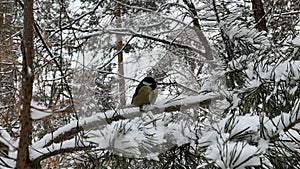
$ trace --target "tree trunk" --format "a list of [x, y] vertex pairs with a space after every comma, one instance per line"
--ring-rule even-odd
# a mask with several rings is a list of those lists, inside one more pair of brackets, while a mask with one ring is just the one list
[[33, 33], [33, 22], [34, 24], [33, 15], [33, 0], [24, 0], [24, 26], [22, 44], [23, 63], [22, 74], [22, 91], [21, 89], [22, 108], [20, 112], [21, 125], [20, 138], [18, 152], [17, 157], [16, 168], [21, 169], [26, 168], [30, 168], [30, 163], [28, 151], [29, 146], [31, 141], [32, 131], [32, 123], [30, 115], [30, 108], [32, 96], [32, 90], [34, 77], [33, 72], [33, 58], [34, 54]]
[[5, 1], [1, 1], [0, 10], [0, 104], [5, 105], [0, 110], [1, 117], [0, 120], [0, 124], [11, 125], [9, 123], [16, 120], [17, 116], [15, 112], [16, 106], [16, 101], [15, 97], [16, 91], [14, 84], [14, 75], [16, 68], [15, 64], [14, 64], [16, 60], [14, 52], [13, 47], [14, 46], [12, 37], [15, 32], [15, 26], [13, 22], [14, 1], [10, 0]]
[[256, 28], [260, 31], [267, 31], [265, 15], [265, 12], [263, 6], [262, 0], [252, 0], [252, 6], [254, 14], [255, 21], [256, 23]]
[[[119, 87], [120, 103], [120, 107], [124, 107], [126, 105], [125, 90], [125, 82], [124, 75], [123, 58], [123, 54], [122, 50], [123, 46], [122, 39], [122, 35], [117, 35], [117, 44], [118, 60], [118, 64], [119, 82]], [[116, 12], [115, 14], [116, 18], [116, 25], [119, 29], [120, 28], [122, 27], [121, 14], [120, 4], [118, 2]]]

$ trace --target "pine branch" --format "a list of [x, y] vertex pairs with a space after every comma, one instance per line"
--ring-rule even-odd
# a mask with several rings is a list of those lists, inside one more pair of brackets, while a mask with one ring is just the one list
[[[114, 121], [122, 120], [127, 119], [132, 119], [136, 117], [140, 117], [142, 113], [141, 113], [139, 108], [135, 107], [130, 107], [122, 109], [114, 110], [109, 110], [105, 112], [101, 112], [96, 114], [92, 116], [73, 121], [66, 125], [57, 129], [55, 132], [47, 134], [40, 140], [34, 143], [35, 147], [43, 147], [48, 146], [54, 143], [58, 143], [73, 137], [74, 136], [85, 129], [88, 129], [95, 126], [99, 126], [109, 124]], [[179, 99], [175, 101], [167, 103], [163, 105], [156, 105], [152, 108], [146, 111], [152, 111], [153, 114], [159, 114], [165, 112], [170, 112], [179, 111], [191, 107], [207, 106], [209, 104], [210, 100], [215, 99], [219, 97], [219, 95], [212, 93], [207, 93], [209, 94], [204, 94], [196, 96], [191, 96], [187, 98]]]
[[[300, 123], [300, 119], [295, 120], [294, 122], [288, 123], [290, 124], [286, 126], [283, 130], [285, 132], [286, 132], [290, 129], [291, 129], [295, 126]], [[276, 134], [271, 137], [270, 138], [270, 142], [274, 142], [278, 140], [280, 136], [280, 134], [278, 133]]]
[[79, 151], [89, 150], [93, 148], [95, 146], [77, 146], [73, 147], [62, 148], [52, 151], [50, 151], [42, 155], [35, 159], [31, 162], [33, 166], [35, 166], [39, 164], [41, 160], [42, 161], [43, 160], [59, 154], [70, 153], [74, 152]]

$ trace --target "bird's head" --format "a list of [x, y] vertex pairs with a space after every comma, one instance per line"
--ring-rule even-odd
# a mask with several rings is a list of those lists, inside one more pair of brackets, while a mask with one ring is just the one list
[[141, 83], [144, 85], [150, 86], [152, 89], [152, 90], [156, 89], [157, 85], [157, 82], [151, 77], [145, 77], [142, 81]]

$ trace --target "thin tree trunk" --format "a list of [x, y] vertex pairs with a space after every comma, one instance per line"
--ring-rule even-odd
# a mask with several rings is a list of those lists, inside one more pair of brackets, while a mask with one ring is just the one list
[[193, 21], [194, 29], [196, 34], [203, 46], [205, 50], [205, 53], [204, 58], [205, 56], [207, 60], [213, 60], [212, 51], [211, 47], [210, 46], [209, 42], [205, 36], [201, 29], [201, 26], [199, 21], [197, 17], [197, 13], [196, 8], [192, 1], [184, 0], [182, 1], [187, 5], [193, 16]]
[[21, 89], [22, 108], [20, 112], [21, 121], [21, 125], [20, 138], [18, 152], [17, 157], [16, 168], [21, 169], [26, 168], [30, 168], [30, 163], [28, 151], [28, 148], [30, 144], [32, 135], [32, 123], [30, 115], [30, 108], [32, 96], [33, 78], [34, 80], [33, 69], [33, 57], [34, 53], [33, 34], [33, 0], [24, 0], [24, 27], [22, 45], [23, 62], [22, 75], [22, 91]]
[[[125, 82], [124, 75], [123, 58], [123, 54], [122, 50], [123, 46], [122, 39], [122, 35], [117, 35], [117, 44], [118, 60], [118, 64], [119, 82], [119, 87], [120, 103], [120, 107], [124, 107], [126, 105], [125, 90]], [[115, 14], [116, 18], [116, 25], [119, 29], [120, 28], [122, 27], [121, 14], [120, 4], [118, 2], [116, 12]]]
[[265, 15], [265, 12], [263, 6], [262, 0], [252, 0], [252, 6], [254, 14], [255, 21], [256, 23], [256, 28], [260, 31], [267, 31]]

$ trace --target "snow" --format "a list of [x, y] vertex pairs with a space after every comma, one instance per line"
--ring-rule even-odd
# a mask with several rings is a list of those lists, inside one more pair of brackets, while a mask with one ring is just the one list
[[45, 146], [47, 144], [52, 140], [60, 135], [65, 133], [69, 131], [70, 131], [78, 126], [76, 122], [72, 122], [58, 129], [54, 132], [53, 133], [49, 133], [45, 135], [38, 141], [33, 144], [33, 147], [36, 148], [41, 148]]
[[246, 167], [247, 166], [252, 166], [259, 165], [260, 163], [259, 150], [257, 147], [247, 144], [249, 143], [243, 142], [226, 142], [222, 144], [213, 145], [207, 149], [209, 150], [207, 151], [206, 152], [206, 156], [210, 159], [215, 162], [217, 166], [223, 169], [234, 168], [241, 169]]
[[16, 166], [16, 161], [13, 159], [2, 157], [0, 157], [0, 161], [1, 159], [0, 163], [1, 169], [9, 169], [14, 168], [15, 164]]
[[[253, 135], [251, 134], [257, 135], [259, 128], [259, 116], [254, 116], [247, 115], [243, 116], [238, 116], [234, 118], [230, 117], [225, 118], [220, 121], [217, 125], [217, 129], [218, 127], [221, 131], [220, 132], [225, 133], [229, 132], [230, 133], [230, 137], [236, 137], [240, 135], [244, 136], [243, 137], [247, 136], [245, 134]], [[229, 129], [227, 129], [228, 124], [229, 126], [233, 126]], [[251, 137], [250, 137], [249, 139], [256, 139]]]
[[[159, 160], [158, 155], [162, 152], [176, 146], [187, 144], [204, 147], [205, 153], [205, 157], [220, 168], [243, 168], [260, 164], [261, 160], [268, 164], [267, 159], [262, 156], [269, 150], [271, 144], [268, 139], [274, 135], [279, 134], [279, 138], [288, 142], [280, 143], [299, 152], [300, 148], [295, 142], [295, 138], [300, 138], [300, 136], [295, 129], [299, 130], [300, 126], [296, 124], [293, 129], [285, 130], [286, 126], [299, 119], [298, 113], [300, 101], [296, 102], [292, 110], [288, 112], [283, 112], [278, 116], [269, 119], [265, 114], [255, 115], [234, 116], [228, 115], [213, 122], [205, 121], [201, 124], [192, 120], [193, 112], [182, 109], [178, 112], [167, 113], [163, 113], [164, 108], [172, 106], [181, 106], [189, 108], [196, 104], [203, 101], [218, 98], [223, 95], [230, 96], [231, 101], [225, 100], [218, 100], [221, 109], [225, 109], [229, 107], [234, 108], [238, 107], [242, 99], [237, 91], [229, 91], [221, 93], [215, 92], [209, 92], [213, 87], [205, 86], [207, 92], [197, 92], [198, 94], [194, 96], [181, 96], [168, 101], [162, 100], [152, 107], [148, 107], [146, 112], [140, 112], [139, 108], [133, 107], [106, 111], [97, 113], [89, 117], [85, 117], [75, 120], [51, 133], [44, 135], [40, 140], [33, 142], [30, 151], [30, 159], [36, 159], [48, 153], [63, 150], [80, 146], [93, 145], [100, 149], [104, 149], [119, 155], [134, 158], [143, 158]], [[273, 79], [277, 82], [285, 79], [289, 72], [294, 72], [293, 77], [295, 79], [299, 78], [300, 61], [291, 61], [270, 65], [266, 68], [258, 67], [258, 73], [265, 79]], [[31, 115], [32, 119], [37, 120], [51, 116], [53, 111], [42, 105], [36, 102], [32, 102]], [[52, 143], [53, 140], [79, 127], [83, 127], [82, 133], [85, 137], [80, 140], [80, 145], [74, 137], [68, 140], [64, 140], [58, 143]], [[253, 80], [248, 80], [245, 84], [246, 89], [240, 90], [254, 89], [262, 85], [261, 81], [256, 79], [257, 74], [253, 73], [252, 65], [248, 65], [247, 74]], [[127, 119], [112, 122], [108, 124], [105, 118], [110, 118], [117, 114], [123, 116]], [[12, 141], [6, 142], [10, 137], [7, 131], [1, 129], [1, 134], [0, 141], [8, 144]], [[237, 67], [238, 62], [247, 58], [244, 55], [231, 65]], [[194, 131], [200, 124], [201, 128], [199, 132]], [[16, 143], [9, 147], [15, 153], [14, 147]], [[274, 70], [272, 74], [268, 70]], [[257, 145], [248, 144], [251, 143], [257, 143]], [[12, 152], [10, 156], [16, 156]], [[214, 84], [208, 81], [207, 83]], [[174, 117], [179, 119], [174, 120]]]
[[188, 105], [196, 103], [199, 103], [206, 100], [213, 99], [219, 96], [219, 94], [215, 93], [203, 93], [205, 94], [201, 94], [194, 96], [190, 96], [183, 98], [178, 98], [174, 101], [168, 102], [163, 104], [159, 103], [155, 106], [159, 108], [174, 106], [181, 105]]
[[[155, 145], [162, 144], [166, 142], [162, 135], [157, 131], [163, 131], [165, 130], [163, 125], [155, 125], [159, 128], [153, 128], [154, 123], [150, 122], [154, 119], [147, 118], [145, 117], [141, 122], [141, 118], [135, 118], [130, 121], [129, 120], [117, 121], [105, 126], [102, 130], [94, 130], [88, 133], [89, 137], [88, 141], [98, 144], [98, 148], [107, 149], [118, 154], [122, 154], [122, 156], [135, 157], [135, 158], [146, 157], [152, 159], [157, 159], [157, 155], [159, 154], [156, 149]], [[160, 115], [154, 117], [156, 123], [161, 123]]]
[[[51, 133], [47, 134], [39, 140], [32, 143], [30, 150], [30, 158], [33, 160], [51, 152], [60, 151], [80, 146], [94, 145], [98, 148], [108, 150], [119, 155], [124, 156], [138, 158], [144, 158], [158, 160], [159, 153], [175, 146], [179, 146], [189, 143], [195, 146], [195, 140], [202, 147], [207, 147], [204, 155], [220, 168], [243, 168], [260, 164], [261, 157], [268, 149], [270, 144], [268, 140], [260, 137], [261, 127], [263, 125], [268, 137], [279, 133], [282, 140], [293, 140], [300, 137], [296, 131], [291, 129], [287, 133], [283, 130], [290, 122], [298, 119], [298, 117], [293, 115], [300, 105], [296, 104], [291, 112], [284, 113], [271, 119], [262, 115], [253, 115], [235, 116], [234, 118], [230, 115], [212, 124], [205, 121], [202, 125], [211, 127], [201, 128], [201, 132], [195, 133], [198, 124], [191, 117], [191, 112], [181, 112], [163, 113], [155, 109], [171, 106], [182, 105], [188, 105], [216, 97], [219, 95], [210, 93], [211, 94], [201, 94], [191, 97], [183, 98], [163, 104], [148, 108], [153, 113], [146, 112], [142, 113], [135, 107], [101, 112], [91, 116], [75, 120]], [[57, 143], [53, 143], [49, 144], [52, 140], [80, 126], [84, 128], [85, 139], [79, 141], [74, 138]], [[109, 124], [104, 119], [112, 117], [116, 114], [123, 115], [128, 119], [116, 121]], [[1, 127], [1, 135], [0, 139], [5, 138], [10, 139], [9, 134]], [[294, 143], [285, 143], [285, 145], [296, 150], [300, 150], [298, 145]], [[32, 106], [41, 110], [46, 108], [32, 101]], [[257, 146], [251, 145], [247, 142], [257, 142]], [[300, 128], [300, 125], [296, 125], [295, 128]], [[179, 119], [174, 121], [174, 117]], [[195, 134], [199, 134], [197, 138]]]
[[[0, 139], [3, 138], [4, 138], [8, 140], [12, 139], [11, 138], [11, 137], [7, 131], [2, 127], [0, 125], [0, 137], [1, 135]], [[1, 140], [1, 142], [2, 142], [2, 141]]]
[[16, 143], [15, 145], [15, 141], [10, 135], [4, 128], [0, 126], [0, 143], [6, 145], [8, 147], [9, 151], [9, 157], [12, 157], [12, 159], [7, 158], [2, 156], [0, 156], [0, 166], [5, 169], [6, 167], [2, 167], [7, 165], [11, 167], [8, 167], [9, 168], [16, 166], [15, 165], [15, 162], [14, 157], [16, 157], [16, 155], [15, 153], [10, 151], [10, 150], [14, 150], [17, 145]]
[[27, 67], [27, 74], [28, 76], [32, 76], [32, 70], [28, 65]]
[[287, 147], [291, 149], [292, 150], [297, 150], [295, 151], [300, 152], [300, 148], [297, 140], [300, 138], [300, 135], [298, 130], [299, 130], [300, 125], [299, 124], [295, 126], [294, 129], [290, 129], [289, 131], [285, 132], [281, 132], [280, 137], [279, 139], [282, 140], [286, 141], [285, 142], [284, 144], [279, 142], [278, 143], [278, 144], [282, 144]]
[[[195, 88], [189, 90], [197, 94], [196, 96], [180, 96], [168, 101], [164, 98], [153, 107], [148, 107], [146, 112], [140, 112], [139, 108], [132, 107], [123, 109], [110, 110], [105, 112], [99, 112], [89, 117], [85, 117], [72, 121], [68, 124], [59, 128], [52, 133], [45, 134], [40, 140], [33, 142], [30, 148], [30, 159], [34, 160], [48, 153], [92, 144], [100, 149], [108, 150], [122, 156], [159, 160], [158, 154], [175, 146], [181, 146], [188, 143], [195, 146], [197, 142], [205, 151], [204, 155], [220, 168], [242, 168], [259, 165], [261, 161], [267, 160], [263, 156], [272, 145], [270, 138], [279, 134], [278, 144], [283, 144], [293, 150], [299, 152], [300, 148], [298, 144], [300, 125], [296, 124], [287, 130], [288, 125], [299, 121], [299, 100], [295, 102], [294, 107], [288, 112], [284, 112], [273, 118], [267, 117], [262, 111], [260, 115], [233, 116], [230, 114], [218, 117], [215, 121], [205, 121], [200, 124], [194, 121], [192, 111], [182, 109], [178, 112], [163, 113], [164, 108], [172, 106], [181, 106], [187, 109], [200, 102], [221, 97], [223, 95], [229, 96], [230, 100], [218, 100], [217, 107], [221, 109], [238, 108], [242, 100], [239, 93], [250, 89], [254, 90], [269, 81], [277, 83], [294, 78], [296, 84], [300, 77], [300, 60], [293, 61], [289, 60], [272, 63], [263, 66], [251, 64], [243, 65], [242, 62], [249, 60], [249, 56], [244, 55], [228, 63], [229, 68], [234, 70], [239, 69], [244, 70], [248, 80], [240, 91], [232, 91], [218, 92], [217, 80], [210, 77], [200, 77], [206, 80], [199, 90]], [[230, 28], [226, 27], [226, 22], [222, 22], [227, 34], [232, 41], [239, 39], [252, 44], [261, 41], [258, 45], [268, 46], [269, 42], [254, 29], [243, 27], [234, 26]], [[143, 69], [143, 71], [155, 65], [161, 57], [162, 49], [155, 48], [150, 54], [146, 51], [139, 52], [140, 55], [145, 55], [149, 57], [143, 57], [135, 64], [136, 68], [125, 67], [126, 72], [130, 72], [128, 77], [135, 77], [136, 70]], [[126, 35], [139, 34], [154, 38], [154, 34], [148, 35], [135, 31], [140, 28], [155, 26], [155, 22], [145, 26], [137, 25], [132, 29], [116, 29], [112, 26], [108, 26], [101, 31], [87, 35], [99, 35], [106, 31]], [[54, 111], [36, 102], [31, 102], [31, 116], [32, 120], [39, 120], [51, 116]], [[18, 141], [14, 141], [6, 130], [0, 126], [0, 142], [8, 146], [10, 150], [10, 157], [15, 158]], [[84, 137], [79, 143], [76, 137], [56, 143], [51, 141], [79, 127], [82, 127]], [[82, 61], [96, 62], [91, 51], [82, 56]], [[127, 119], [107, 123], [106, 118], [112, 118], [115, 114], [123, 116]], [[80, 11], [81, 4], [79, 0], [75, 0], [71, 8]], [[227, 20], [233, 21], [240, 17], [241, 11], [237, 11]], [[296, 46], [300, 47], [300, 36], [298, 35], [290, 42]], [[129, 56], [125, 56], [127, 65], [137, 59]], [[203, 55], [203, 51], [193, 46], [186, 46], [197, 52]], [[11, 166], [15, 165], [13, 160], [0, 157]], [[275, 86], [273, 92], [268, 96], [267, 100], [278, 92]], [[289, 92], [293, 94], [297, 91], [297, 87], [293, 87]], [[221, 71], [214, 74], [221, 73], [220, 77], [224, 75], [227, 71]], [[209, 111], [208, 115], [213, 116], [215, 112]], [[30, 76], [32, 70], [28, 67], [28, 73]], [[196, 132], [198, 125], [202, 127]], [[84, 14], [78, 17], [83, 18]], [[182, 85], [185, 89], [189, 88]], [[60, 77], [50, 80], [56, 80]], [[142, 74], [145, 72], [137, 72]], [[172, 20], [166, 17], [165, 19]]]
[[65, 149], [77, 147], [88, 146], [90, 145], [88, 143], [84, 144], [83, 142], [79, 141], [75, 138], [72, 139], [68, 140], [67, 140], [60, 143], [55, 143], [50, 146], [42, 148], [38, 148], [34, 146], [31, 146], [30, 149], [30, 159], [33, 160], [34, 160], [43, 155], [56, 151], [63, 151]]
[[[241, 137], [247, 137], [242, 140], [257, 140], [259, 127], [259, 116], [238, 116], [237, 118], [231, 119], [228, 117], [222, 120], [214, 126], [216, 132], [211, 131], [203, 136], [206, 136], [200, 140], [209, 145], [204, 155], [218, 166], [218, 167], [226, 169], [229, 168], [244, 168], [247, 166], [251, 166], [260, 165], [260, 156], [268, 147], [268, 143], [264, 140], [259, 140], [259, 146], [250, 145], [245, 141], [232, 141]], [[225, 126], [232, 126], [233, 128], [226, 129], [228, 128]]]
[[300, 35], [296, 36], [292, 41], [292, 44], [296, 45], [294, 46], [299, 46], [300, 48]]
[[256, 79], [252, 80], [247, 82], [247, 86], [245, 87], [251, 88], [255, 88], [259, 87], [262, 83], [261, 84], [260, 80]]
[[[292, 61], [287, 61], [280, 63], [279, 63], [276, 65], [268, 65], [267, 67], [263, 68], [259, 71], [260, 77], [264, 78], [265, 79], [275, 79], [276, 82], [278, 82], [282, 80], [286, 80], [287, 78], [288, 77], [296, 80], [300, 78], [299, 69], [300, 71], [300, 61], [296, 60]], [[271, 70], [273, 71], [268, 71]]]
[[[46, 135], [38, 141], [32, 144], [33, 149], [39, 150], [42, 149], [41, 154], [34, 153], [32, 156], [34, 159], [46, 152], [44, 146], [57, 137], [62, 135], [80, 126], [87, 130], [85, 131], [91, 130], [87, 133], [88, 137], [87, 142], [97, 144], [99, 148], [110, 150], [115, 153], [133, 157], [143, 157], [151, 159], [156, 159], [160, 149], [157, 149], [157, 145], [165, 144], [167, 146], [165, 149], [173, 147], [175, 145], [179, 146], [190, 142], [192, 137], [194, 139], [194, 133], [192, 129], [194, 126], [186, 120], [182, 120], [171, 123], [169, 120], [172, 114], [171, 113], [165, 114], [160, 114], [161, 111], [153, 112], [154, 114], [150, 115], [141, 113], [138, 108], [134, 107], [135, 108], [129, 108], [117, 110], [117, 112], [114, 110], [98, 113], [89, 117], [83, 118], [77, 121], [76, 120], [58, 129], [54, 132]], [[194, 103], [215, 97], [216, 95], [205, 94], [203, 95], [195, 96], [191, 98], [183, 98], [178, 101], [171, 102], [164, 105], [165, 107], [178, 105], [183, 103], [188, 104]], [[122, 115], [130, 119], [117, 121], [107, 125], [106, 119], [114, 116], [116, 114]], [[158, 108], [163, 108], [161, 104], [160, 106], [156, 106], [151, 110], [155, 110]], [[50, 152], [55, 150], [55, 147], [53, 150], [49, 150]], [[95, 129], [90, 130], [91, 127]], [[94, 128], [95, 126], [99, 127]], [[64, 148], [65, 146], [60, 147]]]
[[47, 112], [37, 110], [33, 109], [32, 109], [31, 113], [31, 117], [33, 120], [37, 120], [42, 119], [51, 115], [53, 114], [50, 112], [47, 113]]
[[268, 141], [264, 139], [260, 139], [258, 142], [258, 146], [257, 147], [260, 151], [265, 152], [266, 152], [269, 147], [269, 142]]
[[37, 120], [42, 119], [44, 118], [52, 115], [52, 110], [50, 110], [46, 107], [38, 104], [37, 102], [33, 101], [31, 103], [31, 117], [33, 120]]

